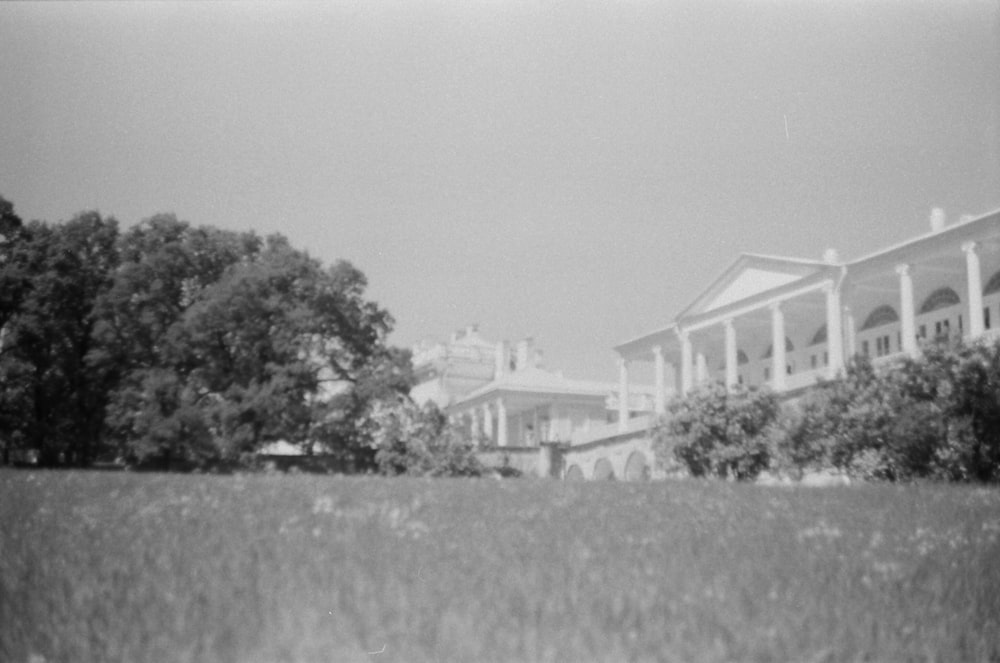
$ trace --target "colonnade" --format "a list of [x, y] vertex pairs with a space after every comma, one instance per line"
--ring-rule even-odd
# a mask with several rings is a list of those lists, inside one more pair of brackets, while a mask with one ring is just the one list
[[[842, 287], [851, 281], [846, 267], [842, 267], [840, 276], [806, 286], [768, 301], [742, 307], [735, 306], [731, 313], [688, 324], [681, 321], [673, 327], [677, 342], [676, 356], [679, 362], [679, 389], [682, 394], [690, 392], [694, 385], [708, 379], [707, 362], [702, 352], [695, 352], [692, 335], [716, 327], [722, 327], [725, 384], [731, 388], [739, 382], [739, 359], [737, 323], [740, 316], [759, 311], [765, 307], [769, 309], [771, 346], [770, 384], [775, 391], [788, 389], [787, 373], [785, 307], [792, 300], [819, 292], [823, 293], [825, 300], [826, 342], [827, 360], [826, 377], [833, 378], [844, 368], [845, 357], [857, 354], [855, 318], [850, 306], [841, 301]], [[973, 241], [966, 241], [960, 247], [965, 259], [968, 319], [968, 337], [975, 338], [984, 333], [983, 288], [979, 253], [980, 245]], [[913, 355], [918, 351], [913, 276], [914, 261], [895, 263], [894, 271], [898, 279], [901, 341], [901, 351]], [[665, 377], [667, 362], [663, 343], [651, 347], [654, 370], [654, 414], [661, 415], [665, 410], [666, 390]], [[618, 361], [619, 370], [618, 417], [620, 431], [627, 430], [629, 414], [629, 359], [620, 355]]]

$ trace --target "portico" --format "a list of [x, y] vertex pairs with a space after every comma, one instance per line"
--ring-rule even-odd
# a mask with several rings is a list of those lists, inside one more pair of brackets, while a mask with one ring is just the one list
[[654, 376], [654, 413], [663, 414], [668, 393], [686, 393], [705, 382], [717, 381], [727, 385], [768, 386], [778, 392], [796, 391], [814, 384], [819, 378], [834, 378], [844, 367], [846, 358], [859, 353], [880, 364], [897, 356], [918, 354], [922, 342], [945, 337], [973, 339], [994, 336], [1000, 316], [1000, 212], [975, 219], [965, 218], [950, 227], [937, 219], [929, 233], [850, 262], [842, 262], [831, 249], [816, 261], [747, 254], [741, 256], [669, 325], [617, 346], [620, 395], [630, 391], [628, 363], [652, 361]]

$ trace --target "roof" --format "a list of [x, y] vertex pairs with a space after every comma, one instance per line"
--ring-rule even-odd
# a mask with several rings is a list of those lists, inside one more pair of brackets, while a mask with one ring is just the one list
[[607, 383], [568, 379], [561, 373], [549, 371], [536, 367], [530, 367], [509, 373], [471, 392], [456, 402], [456, 404], [477, 399], [492, 393], [540, 393], [556, 395], [605, 397], [615, 389], [614, 385]]

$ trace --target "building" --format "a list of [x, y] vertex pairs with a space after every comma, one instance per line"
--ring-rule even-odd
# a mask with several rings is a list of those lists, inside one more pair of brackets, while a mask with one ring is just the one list
[[[508, 454], [520, 450], [536, 451], [546, 443], [565, 445], [604, 429], [620, 415], [619, 393], [614, 384], [570, 379], [561, 372], [543, 368], [542, 354], [529, 337], [512, 345], [506, 341], [493, 343], [481, 338], [475, 325], [453, 334], [447, 343], [422, 343], [413, 349], [413, 362], [418, 381], [410, 396], [418, 403], [435, 402], [481, 446], [504, 449]], [[631, 390], [627, 417], [648, 411], [652, 406], [652, 393], [647, 387]]]
[[1000, 337], [1000, 210], [948, 224], [941, 209], [932, 211], [929, 230], [913, 238], [849, 261], [841, 261], [834, 250], [827, 250], [819, 261], [744, 253], [668, 324], [616, 346], [619, 368], [618, 403], [628, 403], [635, 386], [629, 379], [631, 366], [640, 361], [653, 364], [652, 408], [644, 412], [621, 412], [613, 430], [568, 449], [563, 456], [564, 476], [587, 478], [629, 475], [627, 459], [634, 453], [649, 454], [649, 432], [656, 418], [664, 414], [672, 393], [684, 394], [702, 383], [717, 381], [729, 385], [767, 386], [787, 398], [800, 394], [822, 378], [833, 378], [844, 368], [846, 359], [856, 354], [870, 357], [875, 365], [890, 368], [894, 358], [919, 353], [921, 341], [959, 337], [969, 340], [993, 340]]

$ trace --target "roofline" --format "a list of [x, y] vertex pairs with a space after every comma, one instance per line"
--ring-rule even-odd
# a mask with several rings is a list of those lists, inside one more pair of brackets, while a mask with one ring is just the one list
[[[697, 295], [675, 316], [674, 321], [678, 321], [690, 314], [691, 310], [707, 297], [718, 294], [717, 287], [729, 275], [735, 272], [745, 263], [751, 261], [765, 261], [773, 263], [782, 263], [805, 267], [812, 267], [821, 269], [825, 267], [836, 267], [842, 263], [830, 263], [820, 260], [815, 260], [777, 256], [753, 253], [741, 252], [733, 262], [725, 269], [705, 288]], [[804, 278], [810, 275], [801, 275], [800, 278]]]
[[849, 268], [884, 256], [935, 237], [956, 233], [961, 229], [966, 229], [975, 224], [985, 223], [995, 216], [1000, 222], [1000, 208], [996, 209], [964, 222], [958, 222], [948, 225], [937, 231], [930, 231], [904, 241], [896, 243], [885, 248], [862, 256], [846, 263]]

